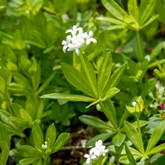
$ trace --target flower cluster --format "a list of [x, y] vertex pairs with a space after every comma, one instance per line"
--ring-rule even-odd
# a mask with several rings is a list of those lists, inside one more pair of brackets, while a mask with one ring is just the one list
[[71, 33], [65, 38], [67, 39], [62, 41], [63, 48], [63, 52], [70, 51], [75, 51], [77, 55], [80, 55], [80, 51], [79, 49], [85, 45], [89, 45], [91, 41], [92, 42], [96, 43], [97, 42], [96, 39], [92, 38], [93, 34], [92, 30], [91, 32], [90, 30], [89, 33], [85, 32], [84, 33], [82, 28], [75, 25], [71, 28], [73, 29], [69, 29], [65, 32], [67, 33]]
[[42, 147], [41, 145], [42, 149], [46, 150], [48, 146], [47, 145], [47, 141], [45, 141], [43, 145], [42, 143]]
[[105, 156], [108, 151], [108, 149], [106, 149], [106, 148], [103, 144], [102, 140], [98, 140], [95, 144], [95, 147], [94, 147], [89, 150], [89, 154], [85, 154], [84, 156], [87, 160], [86, 159], [85, 165], [91, 165], [92, 164], [92, 160], [94, 160], [98, 158], [100, 156]]

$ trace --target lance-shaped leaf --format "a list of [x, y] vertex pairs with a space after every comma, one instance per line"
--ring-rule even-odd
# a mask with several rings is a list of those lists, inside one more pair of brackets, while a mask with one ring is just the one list
[[70, 134], [66, 132], [64, 132], [60, 134], [57, 139], [55, 143], [52, 148], [52, 153], [54, 153], [61, 149], [66, 142]]
[[106, 100], [111, 98], [115, 95], [120, 91], [118, 88], [114, 87], [112, 88], [111, 88], [102, 96], [100, 96], [100, 98], [96, 100], [95, 100], [90, 104], [85, 108], [88, 108], [92, 106], [95, 105], [101, 101], [104, 102], [102, 101], [106, 101]]
[[139, 14], [139, 10], [137, 4], [137, 0], [129, 0], [128, 3], [128, 11], [130, 15], [134, 16], [134, 17], [138, 22]]
[[136, 162], [128, 146], [126, 145], [128, 144], [125, 144], [125, 148], [128, 159], [131, 165], [136, 165]]
[[40, 158], [34, 157], [35, 158], [29, 157], [31, 158], [24, 158], [19, 161], [19, 164], [24, 165], [31, 164], [35, 163], [33, 162], [35, 161]]
[[120, 147], [123, 143], [126, 137], [127, 136], [123, 133], [120, 132], [118, 133], [113, 137], [112, 142], [115, 146]]
[[147, 26], [158, 18], [160, 16], [157, 14], [153, 16], [148, 19], [141, 27], [141, 29], [145, 27], [146, 26]]
[[155, 154], [165, 150], [165, 143], [162, 144], [153, 148], [149, 151], [146, 153], [149, 155]]
[[86, 94], [90, 96], [94, 97], [94, 94], [91, 88], [89, 83], [85, 77], [81, 73], [72, 66], [68, 64], [64, 63], [60, 64], [62, 65], [62, 70], [64, 74], [64, 75], [68, 82], [72, 85]]
[[56, 138], [56, 129], [54, 123], [52, 123], [48, 128], [46, 132], [45, 141], [49, 142], [47, 143], [51, 145], [49, 146], [52, 147], [55, 142]]
[[46, 94], [42, 96], [41, 97], [41, 98], [56, 99], [62, 100], [75, 101], [88, 102], [92, 102], [96, 99], [86, 96], [73, 94], [61, 93], [53, 93], [49, 94]]
[[142, 26], [149, 17], [151, 14], [151, 13], [153, 10], [156, 3], [156, 0], [142, 0], [140, 5], [139, 12], [140, 15], [139, 20], [140, 25]]
[[150, 139], [149, 140], [146, 150], [146, 152], [149, 152], [157, 143], [160, 139], [165, 129], [165, 122], [163, 121], [159, 123], [154, 130], [152, 134]]
[[142, 138], [141, 136], [135, 127], [130, 123], [126, 121], [124, 123], [124, 127], [126, 134], [129, 139], [134, 145], [141, 153], [144, 153], [144, 148]]
[[99, 93], [100, 95], [103, 90], [111, 74], [112, 66], [112, 58], [110, 52], [109, 52], [105, 54], [102, 61], [101, 65], [99, 69], [98, 76], [98, 87]]
[[90, 85], [90, 87], [92, 90], [96, 98], [97, 96], [98, 98], [98, 95], [96, 81], [96, 75], [94, 70], [91, 64], [85, 54], [81, 54], [80, 58], [82, 66], [81, 65], [82, 75], [83, 73], [86, 79]]
[[45, 82], [41, 85], [36, 93], [36, 95], [39, 95], [49, 84], [54, 77], [56, 72], [55, 71], [52, 75], [51, 73], [51, 76], [47, 78]]
[[79, 118], [82, 123], [83, 121], [83, 123], [93, 127], [96, 128], [103, 129], [107, 130], [105, 129], [112, 129], [112, 126], [109, 124], [96, 117], [88, 115], [81, 115]]
[[90, 146], [94, 146], [95, 142], [99, 140], [100, 140], [104, 141], [108, 139], [114, 135], [114, 133], [112, 130], [111, 132], [105, 133], [101, 133], [93, 137], [89, 140], [88, 141], [86, 145], [87, 147]]
[[115, 18], [112, 18], [103, 16], [99, 16], [97, 19], [97, 20], [104, 21], [111, 23], [115, 25], [118, 25], [123, 27], [123, 28], [128, 25], [126, 23]]
[[29, 145], [20, 145], [17, 150], [18, 150], [18, 154], [22, 156], [23, 157], [39, 158], [41, 157], [41, 153], [33, 147]]
[[125, 69], [126, 65], [123, 65], [121, 66], [114, 71], [114, 72], [107, 82], [105, 87], [103, 93], [106, 93], [110, 88], [115, 87], [118, 83]]
[[101, 109], [107, 118], [112, 124], [116, 129], [117, 127], [117, 122], [115, 109], [113, 104], [111, 100], [109, 99], [105, 100], [107, 101], [100, 101], [100, 103], [99, 103], [101, 107]]
[[104, 6], [112, 15], [120, 20], [123, 20], [123, 17], [127, 15], [127, 13], [113, 0], [102, 0], [102, 2]]
[[38, 123], [34, 123], [33, 127], [32, 128], [32, 134], [35, 148], [40, 149], [41, 149], [43, 142], [44, 142], [43, 135], [42, 131]]
[[111, 98], [119, 92], [120, 92], [120, 91], [118, 88], [114, 87], [112, 88], [111, 88], [106, 92], [104, 97], [100, 99], [103, 101], [107, 100], [107, 99]]
[[156, 46], [153, 50], [150, 56], [151, 61], [154, 61], [157, 56], [159, 55], [163, 48], [164, 51], [165, 47], [165, 41], [163, 41], [158, 44]]

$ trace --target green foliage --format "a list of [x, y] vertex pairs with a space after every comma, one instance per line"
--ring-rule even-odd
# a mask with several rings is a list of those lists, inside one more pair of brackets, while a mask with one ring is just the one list
[[[95, 165], [108, 164], [159, 164], [164, 161], [161, 153], [165, 150], [164, 136], [165, 128], [165, 68], [164, 51], [165, 43], [163, 38], [165, 18], [164, 18], [165, 0], [129, 0], [125, 1], [119, 0], [78, 0], [74, 1], [70, 0], [54, 0], [50, 1], [44, 0], [0, 0], [0, 46], [0, 164], [5, 165], [12, 159], [14, 164], [18, 164], [47, 165], [51, 164], [55, 155], [60, 157], [60, 151], [64, 149], [63, 147], [67, 142], [67, 148], [74, 155], [72, 151], [78, 148], [83, 154], [100, 139], [104, 142], [108, 151], [105, 155], [97, 156], [91, 163]], [[77, 164], [84, 164], [83, 155], [77, 159]], [[71, 27], [77, 25], [76, 33]], [[77, 56], [74, 50], [79, 50], [80, 54]], [[68, 142], [69, 135], [69, 131], [72, 133]], [[72, 39], [69, 32], [70, 31], [74, 37]], [[64, 159], [58, 158], [64, 161], [61, 163], [66, 164]], [[76, 36], [80, 32], [80, 39]], [[66, 53], [62, 52], [66, 47]], [[84, 140], [88, 143], [83, 144]], [[84, 125], [88, 125], [87, 129]]]
[[42, 131], [41, 128], [38, 123], [35, 123], [32, 128], [32, 132], [33, 146], [29, 145], [20, 145], [18, 148], [18, 153], [22, 158], [19, 162], [19, 164], [26, 164], [30, 163], [33, 164], [38, 163], [49, 164], [50, 162], [50, 155], [56, 152], [62, 148], [68, 138], [69, 135], [70, 134], [65, 132], [61, 133], [57, 138], [56, 135], [56, 129], [53, 123], [47, 129], [45, 136], [44, 136]]

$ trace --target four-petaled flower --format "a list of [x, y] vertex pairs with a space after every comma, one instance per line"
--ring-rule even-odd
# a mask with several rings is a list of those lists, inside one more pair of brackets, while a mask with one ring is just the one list
[[69, 29], [65, 32], [68, 33], [72, 33], [65, 38], [67, 39], [62, 41], [63, 48], [63, 52], [66, 53], [66, 51], [75, 51], [77, 55], [80, 55], [80, 50], [78, 50], [86, 44], [87, 45], [88, 45], [92, 42], [96, 43], [97, 42], [96, 39], [92, 38], [93, 34], [92, 30], [91, 32], [90, 30], [89, 33], [85, 32], [82, 31], [84, 30], [80, 27], [78, 27], [75, 25], [71, 28], [73, 29]]

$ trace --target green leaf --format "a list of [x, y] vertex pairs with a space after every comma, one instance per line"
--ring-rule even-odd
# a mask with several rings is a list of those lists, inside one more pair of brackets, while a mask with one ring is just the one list
[[72, 85], [86, 94], [90, 96], [94, 97], [94, 94], [91, 88], [89, 83], [85, 77], [80, 73], [82, 72], [80, 72], [70, 65], [65, 63], [60, 64], [62, 65], [62, 70], [64, 75], [68, 82]]
[[43, 142], [44, 142], [43, 135], [42, 131], [38, 123], [34, 123], [33, 127], [32, 128], [32, 133], [34, 144], [34, 145], [37, 149], [41, 149]]
[[146, 152], [148, 152], [157, 144], [164, 132], [165, 128], [165, 122], [163, 121], [161, 121], [156, 127], [153, 132], [150, 139], [149, 140], [146, 150]]
[[147, 26], [157, 19], [159, 16], [157, 13], [156, 15], [154, 15], [145, 22], [147, 23], [144, 23], [142, 27], [141, 28], [141, 29]]
[[54, 153], [61, 149], [66, 142], [70, 134], [65, 132], [64, 132], [60, 134], [57, 139], [55, 143], [52, 148], [52, 153]]
[[93, 159], [92, 162], [92, 164], [97, 165], [105, 165], [107, 160], [108, 156], [100, 156], [96, 159]]
[[139, 20], [140, 25], [142, 26], [149, 17], [151, 14], [155, 6], [156, 2], [155, 0], [142, 0], [140, 5], [139, 12], [140, 13]]
[[110, 132], [106, 133], [102, 133], [97, 135], [93, 137], [89, 140], [88, 141], [86, 145], [87, 147], [92, 146], [94, 146], [96, 141], [100, 140], [104, 141], [108, 139], [114, 135], [114, 132]]
[[158, 153], [156, 154], [150, 158], [150, 161], [152, 165], [164, 165], [165, 159], [165, 155], [160, 153]]
[[53, 75], [52, 73], [50, 77], [47, 77], [49, 78], [45, 80], [45, 81], [40, 87], [36, 93], [36, 95], [38, 95], [47, 87], [54, 77], [55, 75], [55, 73], [53, 73]]
[[109, 99], [105, 100], [107, 101], [100, 101], [100, 103], [99, 103], [101, 107], [101, 109], [107, 118], [112, 124], [115, 128], [117, 128], [117, 124], [116, 113], [114, 106], [111, 100]]
[[101, 65], [98, 72], [98, 86], [97, 84], [99, 93], [100, 95], [104, 89], [105, 86], [111, 74], [112, 66], [112, 58], [110, 52], [109, 52], [105, 54], [102, 61]]
[[94, 70], [91, 64], [85, 54], [82, 53], [80, 56], [81, 64], [82, 64], [81, 69], [83, 72], [90, 85], [90, 87], [92, 90], [96, 98], [98, 95], [96, 80], [96, 75]]
[[160, 152], [165, 150], [165, 143], [162, 144], [157, 146], [153, 148], [149, 151], [147, 153], [148, 155], [152, 155]]
[[38, 65], [36, 61], [34, 58], [32, 66], [28, 69], [30, 70], [28, 70], [31, 77], [31, 79], [34, 91], [38, 91], [37, 90], [40, 84], [41, 78], [41, 69], [39, 65], [39, 63]]
[[26, 110], [22, 109], [20, 109], [19, 112], [20, 112], [20, 116], [24, 121], [29, 123], [30, 125], [32, 123], [32, 119], [28, 112]]
[[107, 83], [103, 92], [104, 93], [106, 93], [110, 88], [115, 87], [118, 83], [125, 69], [126, 65], [123, 65], [121, 66], [115, 70], [111, 77], [109, 79]]
[[112, 142], [115, 146], [120, 147], [123, 143], [126, 137], [126, 135], [125, 134], [118, 132], [120, 133], [118, 133], [113, 137]]
[[105, 128], [105, 131], [112, 128], [112, 126], [111, 126], [107, 123], [96, 117], [88, 115], [81, 115], [79, 118], [81, 122], [82, 122], [87, 125], [91, 126], [95, 128], [103, 129], [104, 130]]
[[4, 95], [5, 91], [5, 85], [6, 87], [4, 79], [0, 76], [0, 85], [1, 83], [0, 88], [0, 93], [1, 91]]
[[[115, 25], [119, 25], [119, 26], [124, 28], [127, 24], [126, 23], [115, 18], [105, 17], [106, 16], [101, 16], [97, 18], [97, 20], [104, 21], [111, 23]], [[108, 54], [108, 53], [107, 52], [107, 54]]]
[[36, 116], [38, 116], [35, 118], [40, 120], [41, 119], [43, 114], [44, 106], [43, 100], [41, 100], [38, 107], [37, 114]]
[[41, 157], [41, 153], [33, 147], [28, 145], [20, 145], [18, 148], [18, 155], [22, 155], [20, 156], [25, 157], [40, 158]]
[[24, 158], [19, 161], [19, 164], [22, 165], [26, 165], [33, 164], [34, 161], [38, 159], [39, 158], [35, 158], [29, 157], [31, 158]]
[[165, 41], [163, 41], [158, 44], [156, 46], [153, 50], [150, 56], [151, 61], [154, 61], [157, 56], [159, 55], [163, 48], [164, 50], [165, 48]]
[[54, 145], [56, 138], [56, 129], [54, 124], [55, 123], [51, 124], [48, 128], [46, 132], [46, 135], [45, 140], [49, 142], [47, 143], [50, 144], [50, 148]]
[[9, 152], [10, 147], [9, 146], [7, 141], [3, 140], [1, 140], [0, 143], [1, 154], [0, 155], [0, 161], [2, 165], [8, 164], [7, 163]]
[[164, 24], [165, 22], [165, 16], [164, 18], [165, 12], [165, 4], [164, 0], [157, 0], [155, 8], [157, 13], [159, 14], [159, 18], [161, 22], [162, 21]]
[[111, 88], [106, 92], [104, 97], [100, 99], [103, 101], [107, 100], [107, 99], [111, 98], [115, 95], [121, 91], [117, 88], [115, 87], [114, 87], [112, 88]]
[[50, 93], [52, 94], [47, 94], [40, 97], [42, 98], [57, 99], [65, 100], [74, 101], [89, 102], [91, 102], [95, 100], [96, 99], [86, 96], [72, 94], [62, 93]]
[[138, 22], [139, 15], [139, 11], [137, 3], [137, 0], [129, 0], [128, 3], [128, 11], [130, 15], [134, 16], [134, 17]]
[[105, 8], [115, 17], [120, 20], [123, 20], [123, 17], [127, 15], [127, 13], [113, 0], [102, 0], [102, 2]]
[[136, 128], [130, 123], [126, 121], [124, 123], [124, 127], [126, 134], [129, 139], [134, 145], [141, 153], [144, 153], [144, 148], [142, 140], [142, 138]]
[[127, 144], [125, 144], [125, 148], [128, 159], [131, 165], [136, 165], [136, 162], [130, 150], [129, 151], [129, 146], [128, 148]]

